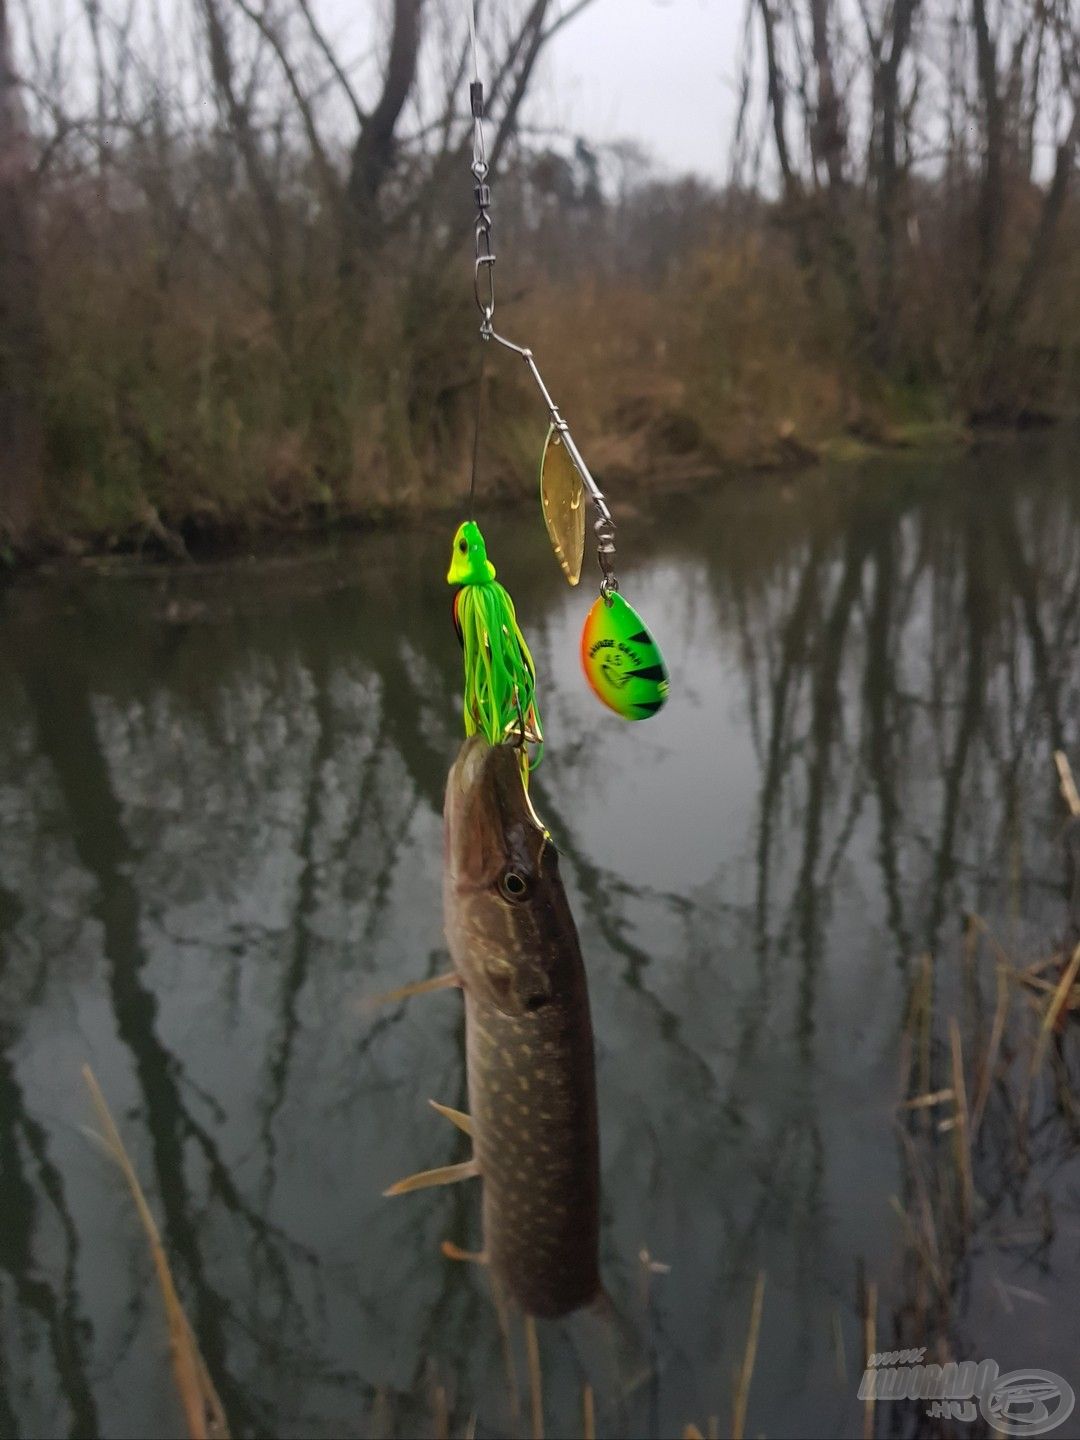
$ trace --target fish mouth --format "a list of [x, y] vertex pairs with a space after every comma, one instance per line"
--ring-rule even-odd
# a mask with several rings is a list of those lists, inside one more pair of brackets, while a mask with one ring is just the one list
[[494, 880], [510, 860], [524, 849], [535, 858], [547, 835], [533, 809], [522, 780], [519, 749], [509, 744], [491, 745], [484, 736], [474, 735], [465, 740], [448, 778], [445, 809], [447, 861], [454, 880], [468, 884], [482, 884]]

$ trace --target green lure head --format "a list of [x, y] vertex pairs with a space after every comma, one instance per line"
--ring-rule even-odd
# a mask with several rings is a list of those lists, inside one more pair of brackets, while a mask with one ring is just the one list
[[479, 584], [491, 582], [495, 579], [496, 569], [488, 559], [484, 539], [477, 524], [472, 520], [461, 523], [455, 535], [450, 566], [447, 575], [448, 583], [456, 585]]

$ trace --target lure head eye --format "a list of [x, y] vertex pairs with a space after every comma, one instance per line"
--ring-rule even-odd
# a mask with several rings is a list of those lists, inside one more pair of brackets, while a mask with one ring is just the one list
[[499, 878], [498, 884], [500, 892], [507, 900], [516, 903], [523, 901], [529, 893], [529, 884], [525, 877], [519, 872], [513, 869], [507, 869]]
[[469, 548], [467, 540], [463, 537], [458, 544], [458, 550], [463, 554], [467, 554]]

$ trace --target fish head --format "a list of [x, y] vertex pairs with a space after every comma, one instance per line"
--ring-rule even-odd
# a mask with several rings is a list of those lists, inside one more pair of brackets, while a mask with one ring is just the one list
[[478, 734], [465, 741], [448, 779], [445, 810], [444, 910], [447, 936], [456, 966], [467, 989], [505, 1013], [523, 1015], [541, 1010], [559, 993], [562, 943], [568, 931], [576, 951], [576, 936], [558, 872], [558, 852], [530, 803], [523, 781], [518, 750], [510, 744], [492, 745]]

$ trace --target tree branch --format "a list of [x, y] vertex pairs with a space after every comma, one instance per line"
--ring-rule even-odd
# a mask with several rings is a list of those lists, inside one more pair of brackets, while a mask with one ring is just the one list
[[796, 197], [798, 186], [792, 168], [787, 141], [785, 121], [785, 87], [776, 44], [775, 21], [770, 0], [759, 0], [765, 43], [769, 107], [772, 115], [775, 147], [786, 196], [790, 200]]
[[364, 121], [352, 153], [346, 193], [346, 221], [345, 225], [346, 269], [350, 266], [360, 239], [374, 229], [375, 207], [379, 191], [392, 163], [395, 128], [415, 78], [420, 40], [420, 21], [424, 0], [394, 0], [394, 20], [385, 80], [379, 101]]
[[297, 0], [298, 5], [308, 25], [316, 44], [327, 61], [340, 84], [360, 128], [367, 123], [367, 116], [360, 103], [357, 95], [345, 70], [336, 57], [332, 48], [317, 23], [307, 0]]
[[1021, 319], [1034, 292], [1038, 278], [1046, 267], [1063, 210], [1080, 140], [1080, 102], [1075, 102], [1069, 129], [1057, 150], [1054, 173], [1043, 202], [1037, 227], [1026, 260], [1005, 311], [1002, 329], [1007, 333], [1011, 332]]
[[302, 123], [324, 191], [331, 200], [336, 201], [340, 194], [340, 186], [320, 136], [312, 107], [305, 93], [276, 26], [272, 25], [265, 10], [258, 12], [245, 0], [232, 0], [269, 44], [281, 68], [299, 111]]

